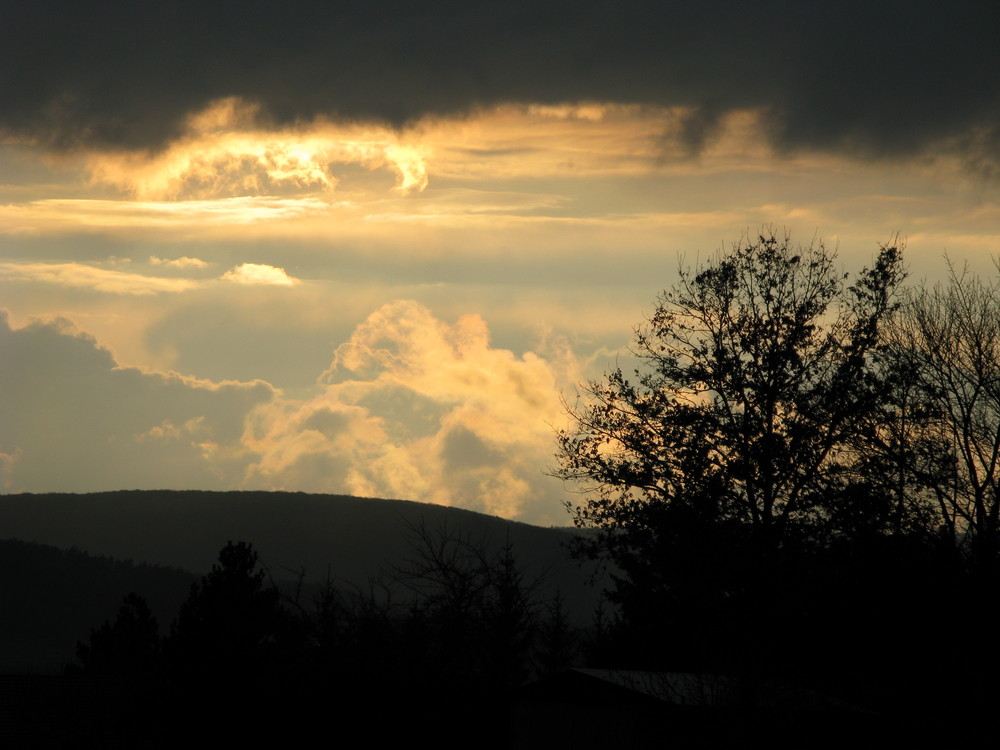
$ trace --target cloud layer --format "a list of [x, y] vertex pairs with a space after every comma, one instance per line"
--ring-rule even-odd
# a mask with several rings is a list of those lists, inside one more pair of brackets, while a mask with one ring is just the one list
[[299, 1], [276, 13], [271, 3], [228, 0], [158, 4], [55, 0], [45, 3], [6, 3], [0, 16], [0, 124], [9, 136], [65, 146], [80, 142], [157, 147], [186, 130], [188, 115], [221, 98], [235, 96], [259, 103], [265, 115], [278, 124], [321, 116], [402, 123], [429, 113], [465, 112], [479, 106], [515, 101], [549, 104], [598, 101], [691, 107], [686, 126], [688, 143], [695, 149], [711, 136], [719, 118], [736, 109], [762, 109], [770, 114], [773, 140], [781, 146], [886, 155], [919, 153], [933, 143], [959, 149], [972, 160], [995, 159], [998, 152], [1000, 46], [995, 43], [1000, 7], [976, 0], [948, 3], [916, 1], [804, 3], [787, 0], [662, 3], [643, 0], [615, 4], [577, 0], [476, 4], [444, 0], [416, 3], [404, 0]]

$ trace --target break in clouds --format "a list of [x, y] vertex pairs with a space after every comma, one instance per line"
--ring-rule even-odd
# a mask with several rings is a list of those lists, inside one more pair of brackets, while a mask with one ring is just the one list
[[186, 131], [188, 115], [221, 98], [238, 97], [262, 106], [262, 116], [277, 127], [322, 116], [348, 121], [373, 120], [397, 125], [431, 115], [456, 115], [511, 102], [551, 103], [592, 101], [686, 108], [685, 141], [696, 152], [730, 112], [760, 110], [777, 150], [810, 149], [879, 156], [918, 155], [930, 149], [959, 151], [979, 171], [995, 166], [1000, 150], [998, 86], [1000, 7], [976, 0], [947, 3], [921, 1], [806, 3], [776, 0], [765, 2], [597, 2], [557, 0], [527, 3], [459, 3], [448, 0], [302, 1], [281, 6], [255, 2], [85, 3], [57, 0], [46, 3], [5, 3], [0, 16], [0, 129], [7, 139], [64, 148], [80, 145], [158, 149]]
[[564, 420], [559, 391], [575, 377], [572, 354], [553, 349], [544, 356], [529, 352], [521, 356], [491, 346], [485, 322], [474, 314], [450, 324], [437, 319], [417, 302], [397, 301], [375, 310], [335, 352], [311, 397], [292, 400], [265, 382], [218, 382], [121, 366], [93, 339], [65, 322], [33, 323], [14, 329], [4, 317], [0, 326], [0, 348], [7, 354], [0, 362], [0, 470], [5, 491], [90, 491], [123, 488], [285, 489], [411, 499], [454, 505], [535, 522], [562, 523], [560, 483], [544, 474], [554, 426]]

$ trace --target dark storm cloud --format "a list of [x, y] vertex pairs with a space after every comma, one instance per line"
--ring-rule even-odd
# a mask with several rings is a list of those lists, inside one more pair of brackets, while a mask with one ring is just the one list
[[360, 0], [276, 3], [264, 0], [163, 2], [80, 2], [76, 0], [5, 3], [0, 11], [0, 126], [10, 134], [38, 136], [51, 144], [157, 145], [177, 131], [184, 114], [215, 98], [234, 95], [256, 100], [277, 123], [322, 114], [400, 122], [428, 113], [455, 113], [474, 106], [509, 101], [559, 102], [585, 99], [699, 107], [684, 129], [684, 139], [696, 149], [721, 115], [737, 107], [765, 107], [770, 114], [776, 145], [786, 148], [808, 147], [887, 155], [911, 153], [939, 138], [963, 139], [970, 153], [1000, 154], [1000, 44], [1000, 4], [987, 2], [716, 2], [588, 2], [584, 0], [480, 1]]

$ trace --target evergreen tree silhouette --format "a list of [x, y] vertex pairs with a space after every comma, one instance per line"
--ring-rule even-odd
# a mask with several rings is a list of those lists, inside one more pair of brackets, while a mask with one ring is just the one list
[[[206, 733], [220, 740], [231, 741], [241, 737], [260, 739], [280, 730], [281, 705], [288, 681], [283, 670], [293, 668], [295, 660], [287, 656], [292, 644], [292, 620], [281, 606], [279, 590], [265, 584], [266, 572], [259, 567], [257, 554], [249, 543], [229, 542], [220, 552], [218, 562], [200, 582], [193, 584], [189, 597], [182, 605], [166, 643], [176, 712], [187, 716]], [[257, 707], [266, 702], [271, 710], [263, 713]]]
[[76, 650], [77, 666], [70, 671], [91, 675], [128, 676], [132, 677], [153, 675], [158, 669], [161, 652], [161, 643], [158, 633], [158, 624], [144, 598], [134, 592], [126, 595], [114, 621], [109, 621], [93, 631], [87, 643], [78, 643]]

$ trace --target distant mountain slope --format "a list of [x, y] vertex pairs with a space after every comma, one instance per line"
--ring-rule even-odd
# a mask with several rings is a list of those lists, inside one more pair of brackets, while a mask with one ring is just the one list
[[193, 574], [176, 569], [93, 556], [77, 550], [63, 550], [45, 545], [14, 540], [0, 540], [0, 673], [55, 672], [73, 656], [77, 641], [86, 639], [92, 630], [115, 616], [125, 594], [136, 591], [146, 598], [164, 633], [196, 578]]
[[347, 496], [276, 492], [119, 491], [87, 494], [24, 494], [0, 496], [0, 538], [14, 538], [180, 568], [203, 574], [210, 569], [220, 548], [229, 540], [251, 541], [275, 579], [290, 579], [303, 570], [308, 583], [321, 583], [328, 574], [339, 581], [363, 586], [388, 564], [399, 563], [412, 555], [413, 529], [421, 525], [433, 532], [444, 528], [496, 549], [508, 538], [529, 577], [544, 576], [550, 592], [559, 586], [575, 619], [586, 622], [598, 598], [597, 590], [585, 584], [586, 573], [569, 556], [566, 546], [575, 532], [571, 529], [541, 528], [455, 508], [397, 500], [364, 499]]

